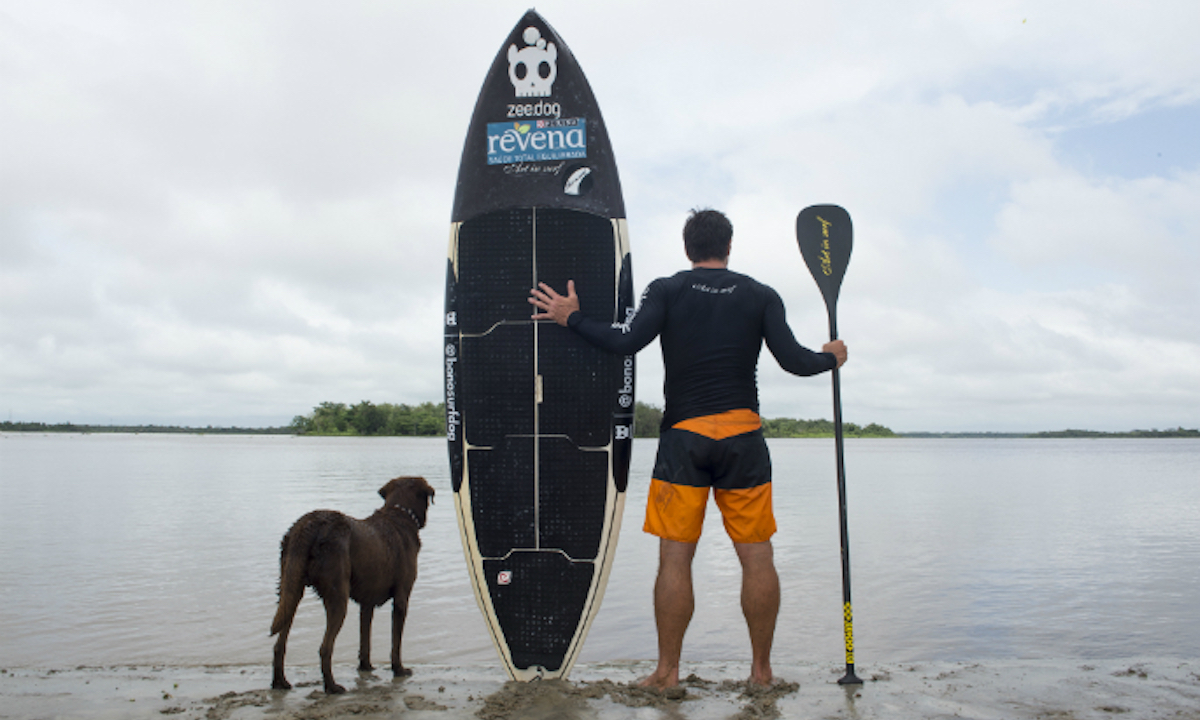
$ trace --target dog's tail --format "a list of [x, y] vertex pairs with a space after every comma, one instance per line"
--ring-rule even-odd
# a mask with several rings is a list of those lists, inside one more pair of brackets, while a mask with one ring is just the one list
[[270, 635], [275, 635], [290, 623], [305, 592], [307, 573], [307, 565], [312, 545], [315, 540], [315, 533], [311, 532], [310, 523], [303, 522], [309, 518], [302, 518], [285, 534], [281, 543], [280, 563], [279, 600], [277, 610], [271, 626]]

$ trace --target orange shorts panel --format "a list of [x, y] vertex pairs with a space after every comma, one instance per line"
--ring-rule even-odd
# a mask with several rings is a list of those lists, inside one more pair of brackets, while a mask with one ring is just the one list
[[700, 539], [710, 488], [671, 484], [655, 478], [651, 480], [643, 530], [661, 538], [681, 542], [695, 543]]
[[[681, 542], [696, 543], [701, 535], [710, 488], [671, 484], [655, 478], [651, 482], [643, 531], [661, 538]], [[727, 490], [718, 489], [713, 491], [714, 499], [720, 511], [727, 534], [735, 543], [757, 543], [769, 540], [777, 530], [773, 514], [771, 482], [750, 488]]]
[[777, 529], [773, 513], [772, 492], [772, 482], [749, 488], [726, 490], [718, 489], [714, 490], [714, 498], [721, 511], [726, 532], [735, 543], [753, 543], [764, 542], [770, 539]]
[[755, 431], [762, 427], [760, 415], [749, 409], [737, 409], [717, 414], [693, 418], [676, 423], [673, 428], [689, 431], [714, 440], [719, 440]]

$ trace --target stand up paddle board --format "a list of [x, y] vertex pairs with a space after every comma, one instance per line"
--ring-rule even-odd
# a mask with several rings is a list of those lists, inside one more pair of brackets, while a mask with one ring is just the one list
[[628, 235], [616, 164], [596, 100], [572, 53], [546, 21], [531, 9], [504, 41], [480, 92], [464, 145], [453, 208], [446, 285], [444, 358], [448, 447], [457, 518], [474, 592], [496, 648], [513, 680], [566, 677], [577, 657], [602, 599], [616, 545], [624, 502], [632, 440], [635, 358], [602, 353], [560, 325], [533, 320], [528, 291], [542, 281], [563, 292], [573, 278], [586, 315], [623, 323], [634, 311]]

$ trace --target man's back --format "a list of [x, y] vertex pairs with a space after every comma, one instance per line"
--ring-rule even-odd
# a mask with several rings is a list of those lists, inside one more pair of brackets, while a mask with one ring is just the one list
[[663, 421], [666, 427], [685, 419], [741, 408], [758, 410], [756, 370], [763, 334], [763, 318], [773, 292], [751, 278], [725, 269], [697, 268], [661, 280], [663, 297], [667, 306], [660, 338], [666, 377], [664, 391], [667, 411]]
[[721, 268], [696, 267], [653, 282], [647, 289], [636, 313], [628, 323], [616, 327], [585, 318], [577, 312], [570, 319], [570, 326], [594, 344], [613, 352], [633, 354], [660, 335], [665, 368], [664, 396], [666, 401], [663, 428], [687, 419], [743, 408], [758, 412], [756, 369], [763, 339], [784, 370], [799, 375], [811, 375], [831, 369], [837, 361], [829, 353], [816, 353], [798, 344], [788, 326], [782, 301], [773, 289], [747, 276]]

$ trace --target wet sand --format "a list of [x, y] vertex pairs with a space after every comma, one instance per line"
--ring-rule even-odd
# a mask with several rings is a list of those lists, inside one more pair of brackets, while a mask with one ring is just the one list
[[0, 718], [27, 720], [38, 718], [172, 718], [204, 720], [361, 718], [459, 719], [602, 720], [624, 718], [678, 720], [785, 718], [827, 718], [909, 720], [936, 718], [1079, 720], [1096, 718], [1200, 720], [1200, 660], [992, 661], [977, 663], [918, 662], [860, 666], [861, 686], [838, 686], [841, 665], [780, 665], [775, 670], [782, 681], [768, 691], [747, 689], [742, 664], [711, 662], [684, 665], [687, 678], [680, 689], [660, 694], [633, 686], [634, 680], [651, 672], [651, 663], [635, 662], [577, 666], [569, 682], [507, 683], [499, 667], [415, 665], [413, 677], [393, 681], [388, 671], [360, 674], [351, 666], [337, 666], [334, 674], [350, 691], [341, 696], [325, 696], [316, 665], [288, 667], [293, 691], [270, 691], [270, 666], [13, 668], [0, 669]]

